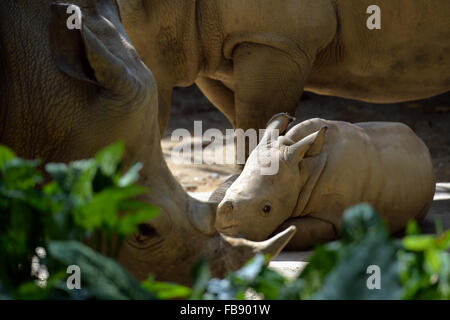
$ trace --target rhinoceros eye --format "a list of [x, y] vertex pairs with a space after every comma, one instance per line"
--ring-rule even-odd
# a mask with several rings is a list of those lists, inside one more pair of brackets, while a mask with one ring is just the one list
[[262, 212], [264, 216], [267, 216], [271, 211], [271, 204], [269, 203], [265, 203], [262, 209]]
[[135, 236], [136, 241], [141, 242], [143, 242], [152, 237], [154, 237], [158, 235], [157, 231], [149, 224], [143, 223], [138, 225], [138, 232]]

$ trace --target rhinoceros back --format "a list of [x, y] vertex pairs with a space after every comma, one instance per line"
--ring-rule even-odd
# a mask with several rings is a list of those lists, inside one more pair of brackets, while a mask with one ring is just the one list
[[382, 181], [381, 188], [377, 197], [373, 199], [376, 208], [386, 220], [392, 232], [400, 231], [410, 219], [423, 219], [427, 213], [433, 199], [435, 188], [435, 182], [431, 158], [429, 150], [423, 141], [407, 126], [401, 123], [381, 122], [356, 123], [366, 132], [375, 148], [379, 169], [378, 176], [371, 179], [378, 179]]

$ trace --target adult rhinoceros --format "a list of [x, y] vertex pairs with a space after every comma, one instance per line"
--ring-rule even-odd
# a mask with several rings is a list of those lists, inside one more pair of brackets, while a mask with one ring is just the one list
[[[280, 0], [118, 0], [124, 25], [143, 60], [154, 72], [159, 88], [161, 130], [165, 128], [169, 114], [170, 96], [173, 87], [196, 83], [207, 97], [225, 114], [234, 126], [242, 129], [263, 128], [272, 115], [284, 111], [293, 114], [304, 89], [323, 94], [383, 103], [420, 99], [446, 92], [450, 89], [450, 0]], [[376, 4], [381, 10], [381, 29], [370, 30], [367, 26], [368, 8]]]
[[188, 283], [191, 268], [202, 255], [209, 255], [214, 275], [221, 275], [228, 270], [238, 268], [249, 258], [257, 252], [278, 253], [295, 231], [294, 227], [267, 241], [259, 243], [226, 237], [217, 233], [214, 228], [215, 209], [213, 205], [197, 201], [189, 197], [171, 174], [163, 158], [160, 143], [160, 132], [157, 116], [157, 87], [152, 74], [142, 62], [128, 38], [120, 22], [115, 2], [111, 0], [81, 0], [73, 2], [80, 6], [83, 15], [81, 30], [70, 30], [66, 27], [67, 5], [51, 5], [52, 0], [1, 0], [0, 8], [0, 142], [14, 149], [20, 156], [32, 158], [40, 157], [47, 161], [69, 161], [93, 156], [98, 149], [120, 139], [127, 143], [125, 164], [141, 161], [144, 165], [141, 182], [152, 190], [146, 200], [161, 208], [161, 214], [156, 220], [141, 228], [141, 233], [128, 239], [121, 251], [120, 260], [138, 279], [146, 278], [150, 272], [161, 279]]

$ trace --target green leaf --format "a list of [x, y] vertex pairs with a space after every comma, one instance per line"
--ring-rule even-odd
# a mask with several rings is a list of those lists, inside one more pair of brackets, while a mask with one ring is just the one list
[[[301, 289], [299, 296], [303, 299], [396, 299], [401, 298], [402, 292], [399, 276], [400, 272], [396, 260], [396, 253], [399, 247], [391, 241], [387, 230], [373, 208], [367, 205], [363, 204], [352, 207], [344, 213], [343, 222], [343, 239], [318, 248], [311, 258], [310, 262], [297, 279], [291, 286]], [[366, 284], [371, 274], [367, 273], [368, 267], [374, 265], [381, 269], [381, 290], [370, 290]], [[293, 290], [280, 292], [284, 294], [293, 294]]]
[[440, 251], [440, 256], [441, 266], [439, 276], [438, 290], [440, 295], [440, 298], [446, 300], [450, 300], [450, 255], [448, 252], [442, 251], [441, 253]]
[[192, 290], [187, 287], [173, 283], [165, 282], [158, 282], [154, 280], [154, 277], [150, 277], [146, 281], [142, 282], [142, 286], [151, 293], [156, 295], [158, 299], [187, 299], [191, 296]]
[[420, 233], [420, 228], [416, 220], [412, 220], [408, 222], [406, 229], [406, 235], [419, 235]]
[[[378, 234], [371, 234], [370, 236], [361, 239], [359, 243], [353, 244], [346, 247], [342, 248], [339, 254], [338, 264], [332, 269], [326, 277], [320, 289], [313, 295], [312, 299], [362, 299], [366, 300], [373, 299], [400, 299], [402, 295], [402, 288], [399, 279], [399, 269], [395, 259], [396, 255], [396, 247], [382, 235]], [[380, 270], [381, 286], [381, 290], [370, 290], [367, 283], [371, 274], [368, 273], [368, 266], [377, 266]]]
[[[137, 228], [139, 224], [147, 222], [157, 216], [159, 211], [157, 208], [143, 203], [135, 202], [136, 205], [134, 206], [136, 211], [131, 212], [121, 216], [119, 220], [118, 230], [117, 230], [120, 234], [124, 235], [128, 235], [137, 232]], [[127, 204], [128, 205], [134, 202], [128, 201]]]
[[[231, 300], [239, 298], [239, 291], [230, 278], [223, 279], [213, 278], [207, 282], [206, 289], [206, 293], [203, 295], [203, 299], [212, 300]], [[197, 298], [193, 296], [193, 299]]]
[[200, 299], [208, 286], [208, 282], [211, 278], [211, 273], [209, 267], [207, 258], [203, 257], [194, 267], [192, 273], [192, 278], [194, 284], [192, 290], [192, 295], [191, 299]]
[[234, 273], [233, 274], [233, 280], [239, 284], [248, 285], [252, 283], [257, 277], [262, 270], [266, 262], [265, 258], [263, 254], [258, 254], [253, 258], [242, 268]]
[[301, 291], [295, 292], [292, 288], [288, 288], [280, 293], [283, 297], [283, 299], [310, 299], [314, 293], [318, 291], [322, 287], [326, 277], [337, 264], [338, 262], [338, 250], [341, 248], [338, 243], [333, 243], [326, 246], [318, 246], [309, 260], [308, 264], [301, 273], [295, 283], [292, 284], [288, 287], [301, 288]]
[[65, 194], [70, 194], [80, 204], [91, 199], [93, 194], [93, 190], [92, 186], [93, 180], [97, 171], [97, 165], [95, 161], [91, 160], [83, 160], [79, 161], [73, 162], [68, 165], [60, 163], [50, 163], [46, 165], [46, 169], [56, 181]]
[[280, 293], [281, 288], [282, 288], [286, 285], [287, 281], [286, 279], [276, 272], [264, 266], [262, 270], [255, 280], [254, 283], [251, 287], [258, 293], [262, 294], [266, 300], [273, 300], [278, 298]]
[[441, 251], [436, 248], [430, 248], [432, 249], [427, 249], [425, 252], [425, 265], [428, 271], [433, 274], [435, 273], [439, 273], [440, 269], [441, 269], [440, 252]]
[[436, 241], [434, 236], [430, 235], [412, 235], [404, 237], [402, 242], [405, 249], [413, 251], [423, 251], [427, 249], [434, 248], [436, 245]]
[[96, 154], [95, 158], [100, 168], [102, 173], [106, 176], [110, 177], [114, 176], [118, 168], [118, 166], [122, 159], [125, 150], [125, 146], [123, 140], [105, 148]]
[[5, 146], [1, 145], [0, 146], [0, 170], [2, 170], [3, 166], [8, 162], [16, 158], [16, 156], [13, 151]]
[[[65, 280], [67, 276], [66, 272], [60, 272], [51, 275], [48, 280], [47, 278], [46, 286], [43, 288], [37, 285], [36, 281], [29, 281], [22, 284], [15, 290], [13, 295], [15, 299], [30, 300], [36, 300], [53, 299], [57, 294], [57, 289], [63, 281], [65, 287]], [[60, 298], [66, 298], [69, 296], [66, 294], [59, 297]]]
[[51, 256], [67, 266], [72, 265], [76, 265], [80, 267], [81, 274], [82, 288], [90, 293], [92, 299], [154, 299], [155, 296], [143, 288], [139, 282], [134, 278], [114, 260], [107, 258], [84, 245], [75, 241], [52, 241], [49, 245], [49, 251]]
[[441, 235], [437, 238], [436, 243], [439, 248], [443, 250], [450, 249], [450, 230]]
[[[156, 212], [153, 207], [142, 204], [137, 205], [137, 202], [127, 200], [148, 192], [147, 188], [139, 186], [129, 186], [121, 188], [111, 188], [104, 190], [99, 193], [94, 195], [92, 201], [83, 206], [76, 209], [74, 213], [76, 223], [87, 230], [93, 230], [97, 228], [103, 228], [107, 231], [127, 232], [134, 228], [130, 228], [130, 224], [135, 221], [144, 222], [149, 217], [155, 216]], [[138, 210], [139, 215], [135, 218], [129, 216], [120, 224], [119, 211], [125, 208], [129, 208], [130, 204], [139, 209]]]
[[39, 160], [32, 160], [34, 161], [19, 159], [21, 158], [15, 158], [5, 163], [2, 169], [3, 175], [3, 181], [7, 189], [12, 190], [25, 190], [30, 188], [34, 188], [37, 184], [42, 182], [42, 176], [36, 169], [40, 162]]
[[119, 186], [124, 187], [128, 186], [138, 181], [139, 177], [139, 173], [143, 166], [142, 163], [137, 163], [131, 167], [120, 179], [118, 183]]
[[380, 218], [372, 206], [363, 203], [351, 207], [344, 212], [342, 226], [342, 240], [351, 242], [353, 241], [357, 241], [365, 237], [369, 233], [374, 233], [381, 232], [387, 236], [389, 236]]

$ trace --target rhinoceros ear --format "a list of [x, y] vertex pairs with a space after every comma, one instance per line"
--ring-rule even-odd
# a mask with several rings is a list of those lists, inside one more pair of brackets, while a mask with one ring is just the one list
[[287, 147], [286, 156], [286, 160], [291, 161], [297, 164], [305, 157], [312, 157], [318, 155], [322, 150], [325, 141], [326, 133], [329, 128], [325, 126], [318, 131], [304, 138], [292, 145]]
[[81, 22], [79, 29], [69, 30], [67, 23], [69, 5], [60, 3], [52, 4], [52, 20], [51, 35], [52, 49], [57, 66], [64, 72], [70, 76], [93, 83], [119, 96], [127, 97], [135, 97], [142, 88], [146, 90], [154, 83], [154, 77], [142, 61], [130, 41], [121, 23], [115, 2], [111, 0], [86, 0], [93, 4], [82, 8]]
[[[85, 47], [81, 33], [81, 29], [77, 29], [77, 24], [81, 23], [82, 17], [80, 8], [76, 6], [71, 7], [67, 4], [57, 3], [52, 3], [51, 8], [50, 37], [50, 44], [55, 63], [59, 69], [71, 77], [81, 80], [97, 84], [94, 71], [89, 62], [85, 51]], [[70, 16], [67, 12], [72, 12], [73, 15], [78, 15], [78, 17], [72, 17], [77, 21], [73, 21], [75, 27], [72, 30], [68, 28], [68, 23]]]

